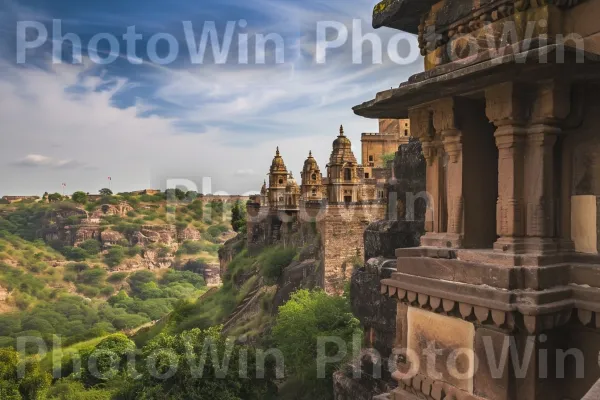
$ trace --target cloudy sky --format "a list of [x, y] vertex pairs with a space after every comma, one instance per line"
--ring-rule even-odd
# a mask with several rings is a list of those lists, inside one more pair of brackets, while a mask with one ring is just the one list
[[[186, 179], [201, 184], [203, 176], [212, 178], [212, 192], [243, 193], [259, 189], [278, 144], [288, 168], [298, 173], [310, 149], [323, 169], [341, 123], [360, 155], [360, 132], [377, 130], [377, 122], [356, 117], [350, 107], [375, 97], [376, 92], [394, 87], [421, 69], [421, 62], [412, 57], [417, 40], [387, 29], [373, 31], [369, 22], [375, 0], [169, 0], [0, 0], [0, 195], [33, 194], [61, 190], [61, 183], [67, 183], [67, 192], [82, 190], [94, 193], [108, 185], [107, 177], [112, 177], [112, 190], [123, 191], [152, 187], [165, 188], [167, 180]], [[361, 43], [353, 38], [375, 32], [383, 47], [381, 63], [373, 63], [373, 46], [364, 42], [362, 63], [352, 62]], [[347, 29], [348, 37], [341, 47], [327, 50], [325, 61], [317, 55], [318, 26], [330, 25], [323, 40], [334, 42]], [[266, 46], [257, 46], [257, 34], [271, 39]], [[388, 46], [395, 48], [396, 59], [388, 55]]]

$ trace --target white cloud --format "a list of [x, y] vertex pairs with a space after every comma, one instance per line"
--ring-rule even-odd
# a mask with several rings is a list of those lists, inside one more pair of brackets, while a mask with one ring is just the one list
[[253, 169], [240, 169], [235, 172], [236, 177], [237, 176], [241, 176], [244, 177], [253, 176], [257, 174]]
[[85, 164], [75, 160], [62, 159], [56, 159], [42, 155], [38, 154], [30, 154], [18, 160], [13, 163], [15, 165], [24, 167], [64, 169], [85, 167], [92, 168], [85, 166]]
[[[259, 190], [278, 144], [289, 170], [299, 171], [310, 149], [324, 171], [339, 124], [343, 124], [356, 149], [360, 147], [360, 132], [376, 130], [377, 122], [354, 116], [350, 107], [372, 98], [379, 91], [397, 85], [422, 67], [405, 68], [395, 65], [352, 65], [345, 53], [323, 66], [317, 66], [300, 58], [279, 66], [202, 65], [183, 69], [156, 68], [152, 80], [153, 93], [138, 99], [133, 107], [123, 109], [115, 108], [113, 95], [134, 89], [138, 81], [112, 77], [111, 90], [94, 90], [109, 78], [81, 73], [94, 67], [88, 63], [83, 66], [53, 65], [46, 71], [0, 63], [0, 117], [3, 133], [0, 137], [0, 159], [10, 164], [2, 170], [3, 188], [11, 194], [54, 191], [65, 181], [71, 189], [95, 192], [106, 185], [106, 177], [111, 176], [114, 191], [122, 191], [159, 185], [166, 179], [211, 176], [215, 190], [239, 193]], [[372, 1], [362, 0], [358, 4], [317, 0], [301, 6], [287, 1], [274, 3], [267, 0], [258, 0], [247, 7], [269, 13], [272, 26], [260, 26], [261, 33], [298, 31], [294, 47], [301, 55], [314, 54], [314, 45], [309, 36], [317, 20], [361, 17], [367, 20]], [[172, 105], [170, 118], [160, 117], [164, 104]], [[75, 93], [65, 90], [76, 84], [86, 90]], [[131, 69], [125, 72], [131, 76], [139, 71]]]

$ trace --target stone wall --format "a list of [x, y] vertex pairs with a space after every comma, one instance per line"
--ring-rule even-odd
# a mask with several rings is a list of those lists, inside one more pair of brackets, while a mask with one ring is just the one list
[[364, 244], [363, 235], [365, 230], [371, 222], [383, 219], [385, 214], [385, 204], [351, 204], [349, 205], [329, 205], [323, 219], [318, 223], [323, 251], [323, 259], [325, 291], [329, 293], [341, 293], [344, 288], [344, 282], [349, 281], [354, 265], [355, 260], [364, 258]]

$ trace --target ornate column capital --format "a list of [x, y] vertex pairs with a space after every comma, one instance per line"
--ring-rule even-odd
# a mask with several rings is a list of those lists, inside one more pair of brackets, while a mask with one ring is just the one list
[[499, 127], [505, 125], [525, 125], [528, 119], [527, 110], [529, 109], [527, 96], [525, 94], [523, 88], [514, 82], [509, 82], [496, 85], [485, 90], [486, 104], [486, 114], [489, 120]]
[[532, 125], [537, 125], [541, 124], [550, 125], [558, 125], [569, 116], [571, 109], [571, 88], [570, 84], [561, 81], [553, 80], [548, 80], [537, 84], [535, 96], [532, 107], [531, 121]]
[[454, 98], [449, 97], [437, 101], [433, 103], [431, 107], [433, 111], [433, 124], [436, 131], [442, 133], [447, 130], [453, 130], [458, 129], [457, 124], [457, 120], [455, 111], [455, 107], [456, 103]]
[[429, 107], [419, 107], [415, 108], [409, 109], [409, 116], [411, 127], [411, 135], [416, 138], [422, 141], [432, 140], [431, 139], [433, 135], [431, 124], [431, 113]]
[[457, 101], [453, 98], [445, 98], [432, 104], [433, 116], [433, 124], [437, 133], [439, 133], [442, 140], [445, 152], [449, 155], [450, 162], [457, 163], [462, 152], [462, 133], [459, 128], [458, 119], [456, 113]]

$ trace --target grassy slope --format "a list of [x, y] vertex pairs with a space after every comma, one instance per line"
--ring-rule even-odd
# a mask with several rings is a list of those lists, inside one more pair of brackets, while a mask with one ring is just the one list
[[[82, 207], [69, 202], [63, 202], [59, 204], [25, 203], [10, 205], [0, 205], [0, 288], [7, 289], [9, 293], [8, 299], [0, 302], [0, 320], [3, 315], [16, 313], [22, 315], [40, 304], [52, 302], [66, 294], [83, 295], [80, 290], [83, 285], [73, 280], [73, 261], [67, 260], [65, 256], [35, 237], [42, 224], [42, 220], [53, 207]], [[190, 260], [201, 260], [207, 263], [218, 263], [218, 249], [221, 243], [231, 236], [231, 229], [220, 215], [212, 218], [212, 210], [198, 202], [177, 204], [168, 217], [166, 201], [137, 197], [119, 198], [115, 196], [109, 200], [113, 203], [126, 199], [135, 209], [124, 217], [116, 216], [106, 216], [101, 222], [102, 227], [122, 231], [128, 228], [144, 225], [162, 225], [168, 223], [177, 224], [177, 228], [191, 227], [201, 231], [202, 241], [192, 242], [193, 246], [183, 246], [176, 255], [176, 263], [181, 265]], [[83, 262], [91, 268], [100, 268], [108, 271], [108, 280], [103, 278], [101, 285], [112, 286], [111, 293], [115, 293], [122, 288], [127, 288], [126, 279], [127, 273], [113, 273], [105, 263], [102, 254], [93, 255], [89, 254]], [[107, 292], [103, 294], [90, 295], [93, 307], [101, 306], [111, 294]], [[89, 204], [85, 207], [89, 213], [99, 208], [103, 201], [96, 204]], [[110, 275], [123, 275], [122, 279], [111, 282]], [[207, 289], [195, 291], [194, 298], [201, 296]], [[156, 271], [159, 280], [166, 271]], [[94, 282], [86, 286], [94, 286]]]

